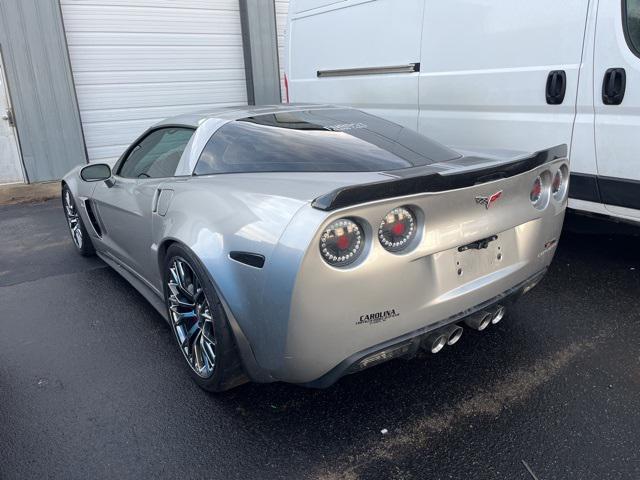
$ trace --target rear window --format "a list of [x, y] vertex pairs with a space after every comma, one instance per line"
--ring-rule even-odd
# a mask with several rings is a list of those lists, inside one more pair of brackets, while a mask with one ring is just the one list
[[248, 117], [225, 124], [210, 138], [195, 167], [194, 174], [199, 175], [226, 173], [270, 172], [350, 172], [387, 171], [422, 166], [459, 157], [457, 153], [402, 126], [356, 110], [346, 109], [324, 109], [306, 111], [286, 112]]

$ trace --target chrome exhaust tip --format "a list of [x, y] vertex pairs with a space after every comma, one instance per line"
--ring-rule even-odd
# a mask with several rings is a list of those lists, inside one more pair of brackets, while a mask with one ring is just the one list
[[504, 306], [500, 305], [496, 310], [491, 320], [491, 323], [495, 325], [496, 324], [500, 322], [504, 317], [506, 312], [506, 308]]
[[481, 331], [487, 328], [491, 323], [493, 317], [493, 313], [484, 311], [486, 312], [480, 312], [465, 319], [464, 321], [467, 326], [476, 330]]
[[453, 324], [455, 325], [451, 325], [448, 329], [448, 334], [447, 345], [451, 346], [452, 345], [453, 345], [459, 341], [463, 333], [463, 329], [461, 326], [457, 325]]
[[446, 332], [440, 331], [436, 331], [428, 336], [425, 340], [423, 344], [424, 348], [435, 354], [442, 350], [447, 343], [448, 339]]

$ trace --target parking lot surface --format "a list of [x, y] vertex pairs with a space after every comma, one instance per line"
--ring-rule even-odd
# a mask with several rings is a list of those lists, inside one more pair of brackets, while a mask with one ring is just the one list
[[160, 316], [123, 279], [97, 259], [85, 259], [75, 254], [58, 200], [39, 204], [0, 207], [0, 478], [188, 478], [237, 479], [306, 478], [329, 479], [640, 479], [640, 239], [626, 236], [563, 234], [557, 256], [547, 277], [512, 309], [504, 321], [482, 333], [466, 330], [460, 342], [438, 354], [391, 362], [345, 378], [327, 390], [312, 390], [284, 384], [246, 385], [216, 397], [193, 385], [169, 329]]

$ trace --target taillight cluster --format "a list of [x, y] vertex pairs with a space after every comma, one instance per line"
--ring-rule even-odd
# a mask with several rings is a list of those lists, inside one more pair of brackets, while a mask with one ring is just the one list
[[345, 266], [350, 264], [357, 260], [364, 248], [363, 235], [361, 228], [356, 222], [346, 218], [335, 221], [328, 226], [323, 233], [320, 239], [320, 248], [323, 258], [330, 264], [334, 266]]
[[404, 207], [398, 207], [391, 211], [384, 217], [379, 226], [378, 233], [379, 240], [383, 247], [389, 251], [393, 252], [397, 252], [405, 249], [416, 235], [416, 221], [415, 217], [411, 211]]
[[[355, 219], [343, 218], [333, 222], [326, 227], [320, 238], [320, 252], [325, 261], [332, 266], [343, 267], [353, 263], [357, 260], [364, 250], [365, 246], [363, 229]], [[416, 237], [418, 228], [416, 216], [409, 207], [397, 207], [386, 214], [379, 224], [377, 233], [378, 239], [383, 248], [390, 252], [397, 253], [404, 251], [412, 244], [412, 240]]]
[[569, 170], [567, 165], [563, 164], [556, 172], [553, 179], [551, 189], [552, 195], [555, 200], [559, 202], [563, 200], [566, 196], [568, 188], [569, 178]]
[[569, 174], [568, 166], [563, 164], [552, 174], [550, 170], [546, 170], [536, 177], [533, 183], [530, 193], [530, 200], [533, 206], [539, 210], [544, 210], [547, 206], [551, 198], [560, 203], [565, 200], [568, 188]]

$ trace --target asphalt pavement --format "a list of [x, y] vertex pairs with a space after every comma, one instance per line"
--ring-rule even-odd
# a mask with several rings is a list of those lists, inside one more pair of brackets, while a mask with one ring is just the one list
[[58, 200], [38, 204], [0, 207], [0, 478], [110, 479], [114, 478], [307, 479], [640, 479], [640, 237], [564, 233], [552, 268], [540, 285], [523, 297], [502, 322], [482, 333], [466, 331], [459, 343], [438, 354], [391, 362], [342, 379], [330, 389], [314, 390], [283, 384], [248, 384], [221, 395], [207, 394], [192, 383], [167, 324], [123, 279], [97, 259], [86, 259], [75, 254]]

